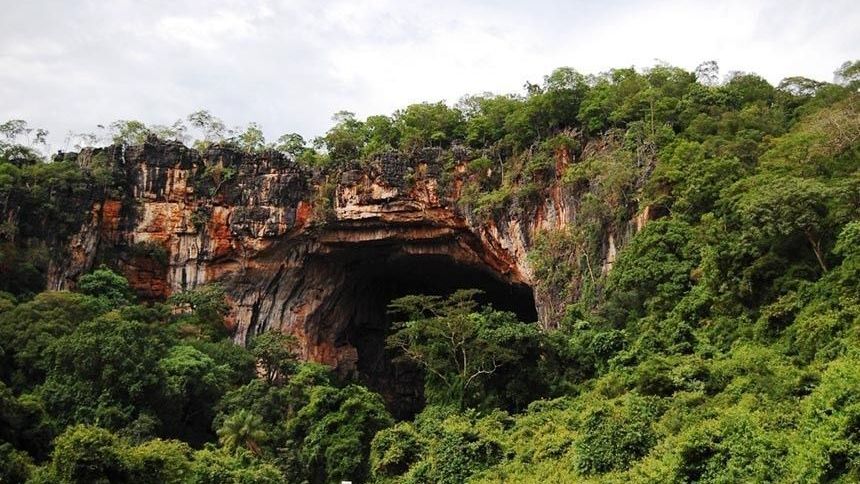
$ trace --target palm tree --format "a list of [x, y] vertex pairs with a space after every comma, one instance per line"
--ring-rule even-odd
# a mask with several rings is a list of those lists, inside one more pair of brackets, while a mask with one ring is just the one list
[[261, 417], [250, 412], [247, 410], [243, 409], [227, 418], [217, 432], [220, 444], [225, 448], [232, 451], [239, 447], [246, 447], [257, 456], [261, 453], [260, 444], [267, 439], [267, 433], [262, 429], [263, 422]]

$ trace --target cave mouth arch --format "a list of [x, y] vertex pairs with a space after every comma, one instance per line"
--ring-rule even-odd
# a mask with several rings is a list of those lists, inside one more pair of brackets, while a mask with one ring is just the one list
[[343, 274], [339, 290], [332, 294], [333, 301], [327, 316], [334, 332], [334, 347], [354, 348], [356, 360], [348, 372], [362, 383], [382, 395], [391, 411], [399, 418], [409, 418], [423, 408], [423, 373], [410, 363], [394, 361], [396, 354], [385, 347], [385, 341], [391, 330], [392, 318], [386, 309], [392, 300], [405, 295], [418, 294], [446, 296], [459, 289], [477, 288], [483, 292], [476, 298], [481, 305], [491, 304], [495, 309], [514, 312], [522, 322], [534, 322], [538, 320], [533, 291], [529, 285], [509, 280], [486, 266], [475, 263], [463, 263], [450, 254], [438, 253], [411, 253], [384, 246], [372, 246], [331, 252], [317, 261]]

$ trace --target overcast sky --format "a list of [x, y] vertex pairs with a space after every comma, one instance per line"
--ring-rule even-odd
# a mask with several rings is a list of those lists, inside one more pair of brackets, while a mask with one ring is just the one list
[[794, 74], [831, 82], [834, 69], [846, 60], [860, 57], [860, 0], [632, 1], [459, 1], [353, 0], [340, 1], [270, 0], [167, 1], [153, 0], [0, 0], [0, 121], [19, 117], [50, 130], [53, 149], [62, 149], [67, 131], [92, 131], [96, 125], [127, 118], [165, 125], [198, 109], [207, 108], [230, 125], [260, 122], [269, 138], [293, 131], [308, 137], [324, 133], [334, 112], [345, 109], [362, 116], [391, 112], [412, 102], [445, 100], [453, 104], [464, 94], [490, 91], [499, 93], [520, 92], [525, 81], [538, 82], [555, 67], [570, 66], [584, 73], [597, 73], [613, 67], [646, 67], [659, 60], [691, 70], [704, 60], [718, 60], [723, 73], [733, 70], [753, 71], [773, 82]]

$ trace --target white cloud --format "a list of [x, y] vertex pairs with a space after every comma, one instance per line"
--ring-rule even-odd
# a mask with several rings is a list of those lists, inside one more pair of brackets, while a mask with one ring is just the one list
[[411, 102], [444, 100], [455, 102], [466, 93], [519, 91], [525, 81], [538, 81], [555, 67], [566, 65], [587, 73], [620, 66], [649, 66], [657, 58], [690, 70], [703, 60], [717, 59], [724, 71], [735, 70], [755, 71], [774, 83], [791, 74], [831, 81], [833, 70], [844, 60], [860, 57], [860, 4], [850, 0], [816, 1], [789, 0], [669, 1], [626, 0], [605, 2], [537, 0], [525, 3], [512, 0], [461, 2], [454, 0], [417, 1], [375, 0], [229, 0], [73, 2], [58, 0], [3, 1], [0, 23], [0, 119], [20, 117], [50, 129], [58, 149], [67, 130], [84, 131], [116, 119], [139, 119], [152, 123], [167, 123], [205, 106], [232, 124], [260, 121], [270, 138], [293, 130], [310, 137], [326, 131], [332, 113], [345, 108], [361, 115], [388, 113]]
[[160, 19], [157, 23], [155, 29], [158, 36], [165, 40], [179, 42], [193, 48], [208, 50], [215, 50], [230, 42], [249, 37], [255, 31], [252, 24], [253, 16], [222, 10], [208, 16], [173, 16]]

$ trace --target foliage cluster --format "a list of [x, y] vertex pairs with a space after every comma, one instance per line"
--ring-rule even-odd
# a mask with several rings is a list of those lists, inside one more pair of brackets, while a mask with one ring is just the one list
[[165, 304], [138, 305], [126, 279], [104, 267], [80, 278], [77, 292], [44, 292], [25, 302], [4, 296], [0, 320], [0, 481], [7, 482], [323, 482], [367, 476], [371, 438], [393, 422], [380, 397], [359, 386], [337, 383], [327, 367], [297, 361], [297, 342], [290, 336], [272, 331], [253, 338], [247, 350], [231, 343], [224, 332], [225, 294], [218, 286], [207, 286], [175, 295]]

